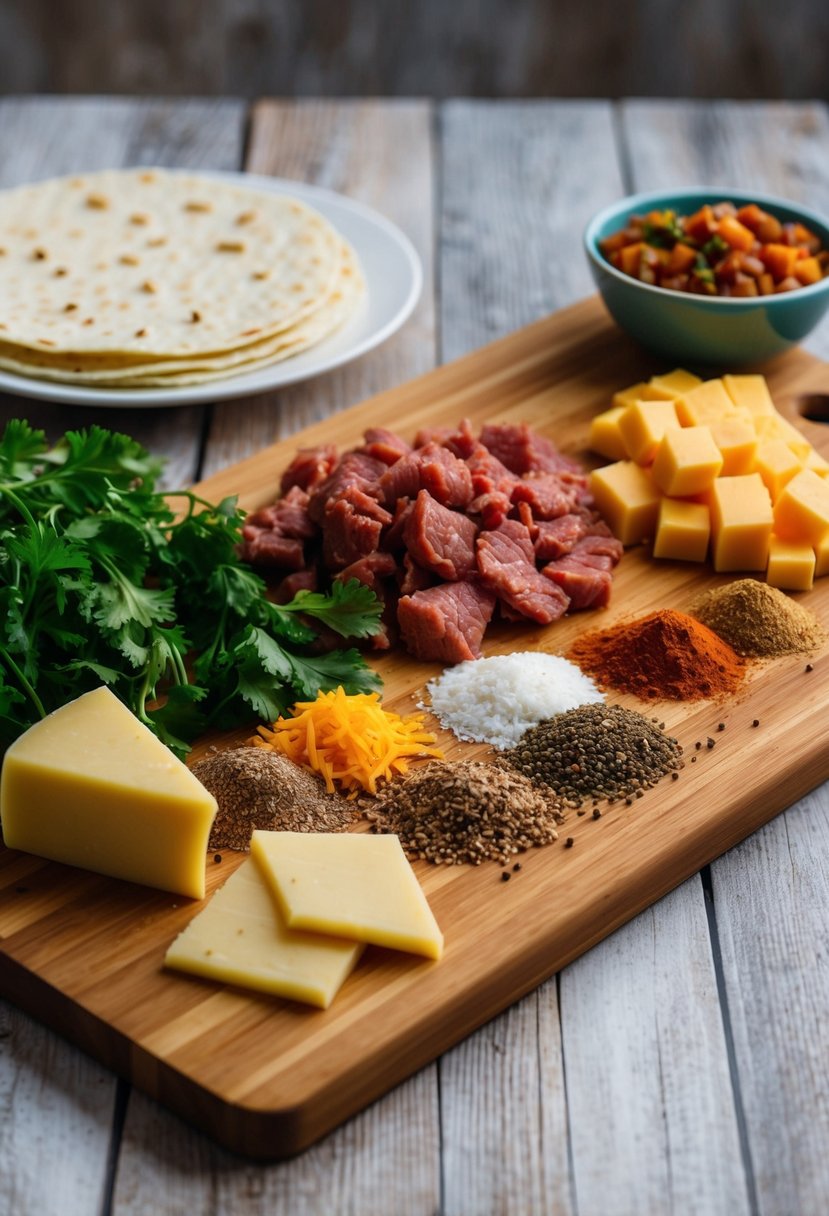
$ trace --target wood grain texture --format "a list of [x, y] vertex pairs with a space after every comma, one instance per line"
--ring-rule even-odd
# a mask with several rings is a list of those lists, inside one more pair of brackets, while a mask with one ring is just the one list
[[429, 369], [435, 364], [433, 259], [432, 162], [429, 104], [422, 102], [284, 103], [263, 101], [255, 109], [246, 163], [247, 171], [304, 180], [340, 192], [376, 208], [399, 226], [413, 242], [424, 268], [424, 290], [414, 313], [402, 330], [379, 348], [337, 372], [281, 391], [214, 407], [203, 472], [208, 475], [317, 420], [323, 419], [377, 392]]
[[46, 0], [7, 0], [0, 12], [0, 73], [7, 89], [48, 92], [88, 91], [181, 94], [376, 96], [384, 95], [483, 96], [721, 96], [810, 97], [827, 95], [823, 58], [827, 29], [825, 7], [816, 0], [794, 0], [786, 7], [751, 4], [743, 0], [699, 0], [693, 7], [674, 9], [657, 0], [633, 0], [624, 6], [605, 0], [586, 5], [575, 0], [455, 0], [385, 1], [355, 0], [217, 0], [197, 7], [146, 0], [138, 7], [125, 1], [76, 0], [70, 5], [55, 5]]
[[[714, 750], [703, 749], [698, 763], [629, 810], [617, 808], [600, 819], [571, 822], [576, 848], [550, 847], [524, 856], [520, 881], [500, 884], [497, 867], [415, 867], [448, 942], [443, 962], [433, 965], [371, 951], [324, 1015], [160, 971], [164, 948], [191, 916], [193, 908], [167, 896], [11, 854], [0, 854], [0, 990], [52, 1022], [146, 1089], [238, 1152], [267, 1157], [295, 1152], [511, 1003], [829, 776], [829, 743], [817, 710], [826, 700], [829, 665], [818, 662], [806, 678], [799, 658], [754, 668], [745, 692], [727, 704], [665, 704], [660, 714], [689, 751], [721, 721], [727, 726]], [[590, 300], [303, 432], [303, 446], [325, 436], [342, 445], [356, 441], [365, 425], [393, 417], [404, 433], [451, 416], [526, 421], [556, 437], [566, 450], [582, 452], [590, 416], [615, 388], [653, 370]], [[699, 589], [715, 581], [705, 569], [652, 564], [643, 550], [631, 550], [618, 570], [616, 600], [602, 622], [664, 602], [682, 608]], [[244, 484], [244, 503], [259, 506], [271, 493], [273, 470], [285, 464], [295, 447], [289, 440], [211, 479], [200, 488], [209, 497], [220, 497]], [[484, 648], [489, 654], [522, 645], [560, 650], [593, 621], [577, 614], [545, 631], [504, 626], [492, 630]], [[410, 709], [417, 690], [436, 669], [395, 652], [377, 660], [391, 708]], [[795, 351], [768, 368], [771, 390], [785, 406], [784, 384], [794, 392], [815, 374], [816, 360]], [[824, 616], [829, 608], [829, 585], [812, 590], [807, 602]], [[239, 860], [226, 856], [224, 865], [207, 868], [211, 890]], [[485, 749], [446, 740], [448, 755], [479, 754]], [[18, 866], [29, 866], [26, 893], [18, 893]], [[263, 1040], [280, 1044], [275, 1056], [262, 1052]], [[766, 723], [763, 735], [750, 728], [755, 715]]]
[[[0, 186], [5, 187], [71, 172], [145, 164], [190, 168], [239, 169], [244, 135], [244, 108], [234, 101], [191, 101], [178, 103], [117, 99], [36, 99], [0, 99]], [[168, 457], [164, 484], [173, 487], [189, 484], [197, 475], [204, 407], [184, 407], [160, 411], [110, 408], [93, 409], [14, 398], [0, 393], [0, 428], [10, 417], [25, 417], [54, 441], [68, 428], [88, 426], [92, 422], [131, 434], [153, 451]]]

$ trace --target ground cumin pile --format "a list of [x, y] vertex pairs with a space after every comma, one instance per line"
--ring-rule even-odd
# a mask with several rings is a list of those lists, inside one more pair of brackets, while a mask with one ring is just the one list
[[282, 755], [252, 745], [213, 754], [193, 765], [192, 772], [217, 800], [218, 811], [212, 827], [208, 845], [209, 850], [225, 848], [248, 852], [253, 829], [332, 832], [343, 831], [357, 818], [356, 808], [340, 796], [327, 794], [321, 780]]
[[509, 764], [533, 781], [543, 782], [552, 787], [566, 804], [578, 807], [585, 799], [624, 798], [630, 803], [667, 774], [682, 768], [682, 749], [676, 739], [666, 735], [657, 723], [632, 710], [619, 706], [588, 704], [567, 712], [527, 730], [514, 748], [504, 753], [499, 763]]
[[745, 676], [745, 663], [725, 641], [704, 624], [690, 616], [673, 610], [659, 610], [636, 620], [620, 623], [606, 630], [588, 633], [577, 639], [567, 656], [596, 678], [599, 683], [647, 700], [666, 699], [687, 701], [718, 698], [734, 692]]
[[537, 785], [516, 771], [475, 760], [454, 762], [432, 761], [397, 780], [367, 812], [374, 832], [395, 832], [408, 856], [437, 863], [478, 865], [486, 859], [504, 863], [520, 851], [557, 840], [556, 826], [564, 820], [552, 790]]
[[690, 610], [695, 617], [725, 641], [740, 655], [763, 657], [777, 657], [789, 654], [808, 653], [822, 646], [828, 640], [823, 626], [811, 612], [776, 588], [755, 579], [745, 578], [705, 592], [694, 601]]

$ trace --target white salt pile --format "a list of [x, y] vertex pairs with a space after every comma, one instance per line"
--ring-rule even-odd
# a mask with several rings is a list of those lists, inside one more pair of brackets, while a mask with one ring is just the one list
[[526, 730], [544, 720], [584, 704], [600, 702], [604, 699], [593, 681], [575, 665], [564, 658], [539, 652], [518, 652], [463, 662], [447, 669], [426, 687], [432, 702], [419, 707], [428, 709], [461, 740], [488, 743], [500, 749], [512, 748]]

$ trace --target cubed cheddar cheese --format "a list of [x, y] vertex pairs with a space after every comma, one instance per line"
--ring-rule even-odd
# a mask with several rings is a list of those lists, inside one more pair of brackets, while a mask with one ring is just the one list
[[800, 458], [794, 453], [789, 445], [778, 439], [766, 441], [758, 445], [755, 462], [755, 467], [769, 491], [773, 502], [776, 502], [785, 486], [803, 467]]
[[710, 533], [710, 516], [708, 506], [700, 503], [665, 497], [660, 502], [653, 556], [657, 558], [702, 562], [706, 558]]
[[723, 384], [734, 405], [744, 408], [754, 417], [776, 413], [765, 379], [762, 375], [754, 374], [733, 375], [727, 374], [722, 377]]
[[730, 416], [710, 422], [710, 429], [715, 443], [721, 453], [723, 462], [719, 475], [726, 476], [740, 475], [754, 471], [758, 441], [755, 430], [751, 422], [740, 417]]
[[814, 548], [816, 561], [815, 568], [815, 577], [819, 577], [829, 574], [829, 531], [817, 543]]
[[56, 861], [198, 899], [204, 897], [206, 852], [211, 825], [217, 809], [216, 800], [184, 765], [107, 687], [86, 693], [43, 718], [12, 743], [5, 755], [0, 786], [0, 814], [6, 846]]
[[770, 415], [759, 416], [755, 418], [755, 426], [758, 437], [761, 441], [781, 440], [789, 445], [802, 461], [806, 461], [812, 448], [810, 442], [786, 419], [777, 413]]
[[721, 379], [712, 379], [698, 384], [676, 399], [676, 410], [680, 423], [684, 426], [706, 425], [713, 421], [717, 421], [726, 416], [733, 415], [749, 417], [748, 412], [735, 405], [726, 391]]
[[783, 540], [773, 534], [770, 539], [767, 572], [767, 583], [782, 590], [807, 591], [813, 586], [816, 558], [815, 550], [807, 542]]
[[592, 472], [590, 479], [590, 487], [596, 506], [615, 535], [625, 546], [635, 544], [654, 536], [660, 499], [660, 493], [654, 484], [649, 472], [632, 461], [619, 461]]
[[639, 382], [615, 393], [612, 398], [612, 405], [625, 408], [638, 400], [670, 400], [673, 395], [670, 391], [648, 382]]
[[701, 378], [680, 367], [668, 373], [651, 377], [649, 386], [659, 389], [675, 398], [687, 392], [691, 389], [702, 383]]
[[819, 475], [825, 477], [829, 475], [829, 462], [818, 452], [813, 448], [811, 448], [805, 462], [805, 467], [815, 472]]
[[609, 409], [593, 417], [590, 424], [589, 441], [590, 448], [613, 461], [627, 458], [627, 451], [619, 429], [619, 420], [626, 410], [627, 406], [614, 406]]
[[722, 468], [723, 458], [708, 427], [697, 427], [669, 429], [664, 435], [658, 446], [652, 470], [653, 481], [666, 495], [677, 497], [695, 495], [708, 489]]
[[774, 525], [776, 534], [787, 540], [806, 540], [813, 546], [818, 544], [829, 530], [829, 481], [809, 469], [803, 469], [787, 482], [775, 504], [774, 513]]
[[719, 478], [713, 484], [710, 495], [714, 569], [718, 572], [737, 570], [766, 570], [769, 539], [772, 530], [773, 518], [771, 497], [757, 472], [750, 474]]
[[648, 464], [653, 460], [660, 441], [667, 430], [673, 428], [679, 429], [679, 424], [674, 403], [670, 401], [659, 401], [637, 400], [625, 409], [618, 422], [619, 432], [626, 448], [626, 454], [640, 465]]

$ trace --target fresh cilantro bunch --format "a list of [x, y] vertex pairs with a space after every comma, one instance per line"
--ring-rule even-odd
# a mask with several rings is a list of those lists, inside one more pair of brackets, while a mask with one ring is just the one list
[[293, 703], [342, 684], [348, 693], [376, 689], [381, 683], [355, 648], [314, 654], [317, 631], [307, 624], [309, 617], [346, 638], [366, 638], [379, 630], [381, 605], [371, 590], [356, 581], [334, 584], [329, 594], [301, 592], [286, 606], [269, 602], [264, 582], [237, 557], [243, 518], [232, 497], [213, 505], [187, 490], [168, 495], [155, 488], [162, 465], [131, 438], [97, 427], [69, 432], [50, 449], [44, 434], [20, 420], [12, 420], [0, 442], [0, 750], [46, 713], [104, 682], [177, 754], [184, 755], [193, 739], [208, 726], [229, 727], [255, 717], [271, 721]]

